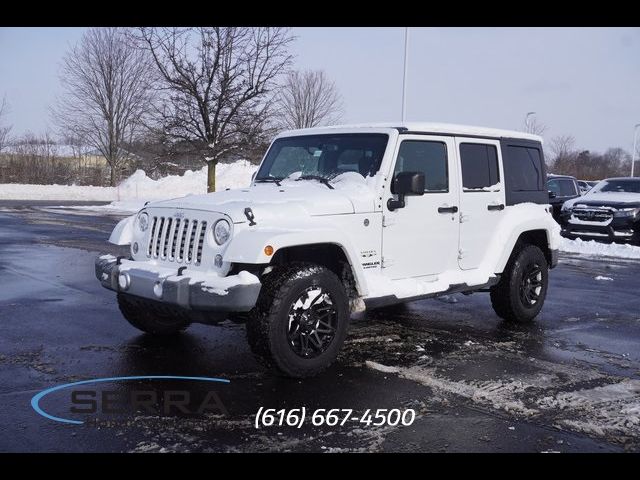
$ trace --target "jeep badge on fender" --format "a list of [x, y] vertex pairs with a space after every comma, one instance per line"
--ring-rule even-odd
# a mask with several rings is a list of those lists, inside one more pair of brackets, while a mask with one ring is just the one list
[[116, 291], [120, 309], [127, 320], [138, 329], [156, 335], [177, 334], [194, 322], [213, 324], [228, 319], [246, 323], [249, 346], [262, 362], [285, 376], [304, 377], [315, 375], [334, 361], [346, 336], [350, 315], [357, 311], [459, 292], [487, 291], [496, 314], [508, 321], [529, 322], [540, 312], [548, 289], [548, 271], [556, 265], [560, 228], [551, 217], [541, 137], [520, 132], [430, 123], [397, 125], [343, 126], [287, 131], [275, 137], [249, 187], [150, 203], [115, 227], [109, 242], [131, 246], [129, 260], [106, 255], [96, 258], [96, 275], [104, 287]]

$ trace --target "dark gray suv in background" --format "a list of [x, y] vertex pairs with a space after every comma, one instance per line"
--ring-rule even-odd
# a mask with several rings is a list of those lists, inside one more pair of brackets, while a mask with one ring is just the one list
[[640, 178], [623, 177], [606, 179], [600, 182], [585, 195], [565, 203], [561, 210], [562, 235], [571, 238], [583, 237], [581, 238], [640, 244]]
[[550, 175], [547, 176], [547, 189], [549, 192], [549, 203], [552, 207], [553, 218], [559, 223], [561, 223], [561, 208], [566, 201], [579, 197], [581, 194], [578, 182], [575, 177], [562, 175]]

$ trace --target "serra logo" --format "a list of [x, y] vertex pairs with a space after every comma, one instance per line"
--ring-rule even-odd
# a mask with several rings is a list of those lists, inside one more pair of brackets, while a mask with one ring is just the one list
[[[159, 391], [147, 389], [143, 390], [132, 389], [125, 395], [116, 390], [104, 390], [99, 392], [88, 388], [77, 389], [76, 387], [94, 384], [145, 380], [171, 380], [225, 384], [230, 384], [229, 380], [220, 378], [210, 377], [177, 376], [165, 375], [145, 376], [111, 377], [86, 380], [59, 385], [42, 391], [32, 397], [31, 405], [35, 412], [46, 418], [57, 422], [77, 425], [85, 423], [84, 421], [52, 415], [44, 410], [40, 404], [43, 399], [54, 392], [71, 389], [71, 405], [68, 412], [76, 414], [122, 414], [131, 411], [143, 411], [147, 413], [168, 415], [172, 413], [193, 414], [200, 414], [212, 412], [228, 416], [228, 412], [216, 391], [208, 390], [200, 402], [193, 402], [191, 394], [188, 390], [165, 390]], [[157, 408], [160, 401], [163, 408]]]

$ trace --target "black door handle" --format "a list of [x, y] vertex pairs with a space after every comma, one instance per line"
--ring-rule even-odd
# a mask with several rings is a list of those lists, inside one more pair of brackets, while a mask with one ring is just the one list
[[492, 204], [487, 206], [487, 209], [491, 211], [495, 210], [498, 211], [504, 210], [505, 207], [504, 204]]
[[438, 210], [439, 213], [454, 213], [458, 212], [458, 208], [457, 206], [454, 206], [450, 207], [439, 207]]

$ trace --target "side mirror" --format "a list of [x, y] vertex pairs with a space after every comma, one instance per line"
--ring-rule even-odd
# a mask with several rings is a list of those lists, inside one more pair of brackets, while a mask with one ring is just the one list
[[549, 198], [552, 199], [557, 197], [555, 196], [557, 196], [555, 192], [550, 191], [548, 192], [549, 194]]
[[425, 175], [421, 172], [400, 172], [393, 178], [391, 186], [391, 193], [398, 195], [398, 199], [389, 199], [387, 203], [388, 210], [392, 211], [398, 208], [404, 208], [405, 204], [404, 196], [409, 195], [423, 195], [425, 188]]
[[423, 195], [425, 188], [425, 175], [421, 172], [400, 172], [394, 177], [391, 188], [392, 193], [400, 195]]

